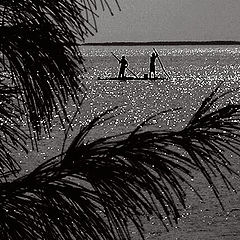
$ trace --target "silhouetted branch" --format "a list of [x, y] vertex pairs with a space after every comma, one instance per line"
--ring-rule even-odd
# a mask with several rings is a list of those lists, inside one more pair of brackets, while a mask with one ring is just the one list
[[[163, 131], [159, 129], [148, 131], [145, 122], [133, 132], [119, 135], [106, 137], [90, 141], [87, 137], [89, 132], [108, 116], [109, 112], [106, 112], [81, 129], [64, 155], [53, 158], [41, 165], [28, 175], [9, 183], [0, 184], [0, 207], [1, 215], [0, 226], [2, 230], [0, 234], [1, 239], [56, 239], [131, 239], [128, 227], [129, 221], [134, 224], [143, 238], [142, 216], [155, 214], [166, 227], [166, 221], [162, 218], [167, 217], [169, 223], [177, 222], [180, 215], [178, 203], [185, 207], [185, 186], [193, 188], [190, 180], [193, 176], [193, 171], [201, 172], [212, 188], [217, 198], [221, 203], [217, 187], [214, 182], [215, 176], [220, 176], [227, 187], [232, 187], [224, 172], [226, 170], [231, 174], [236, 174], [230, 164], [223, 151], [227, 149], [239, 155], [239, 123], [240, 105], [232, 104], [213, 110], [213, 105], [219, 98], [216, 91], [205, 100], [184, 129], [179, 131]], [[8, 229], [15, 229], [9, 232]]]
[[20, 170], [20, 166], [14, 159], [11, 153], [14, 150], [21, 148], [27, 152], [25, 145], [26, 140], [29, 136], [23, 131], [22, 126], [23, 121], [20, 116], [23, 114], [17, 103], [18, 99], [15, 98], [20, 91], [14, 87], [9, 86], [4, 83], [7, 77], [3, 73], [1, 77], [2, 81], [0, 84], [0, 181], [7, 178], [10, 173], [15, 174]]
[[[11, 0], [0, 2], [0, 82], [4, 81], [5, 86], [14, 86], [18, 91], [13, 92], [5, 98], [2, 99], [0, 109], [1, 119], [4, 124], [0, 129], [0, 172], [4, 173], [4, 167], [8, 171], [16, 172], [19, 167], [16, 161], [12, 158], [11, 148], [19, 146], [25, 149], [25, 141], [27, 137], [31, 137], [32, 145], [37, 147], [37, 141], [40, 137], [43, 130], [48, 133], [52, 130], [52, 121], [54, 114], [59, 116], [60, 123], [64, 127], [68, 126], [71, 120], [66, 109], [67, 104], [70, 99], [79, 111], [85, 92], [85, 88], [81, 81], [81, 76], [84, 69], [83, 63], [83, 59], [80, 52], [80, 44], [88, 34], [93, 34], [97, 29], [95, 18], [97, 17], [96, 11], [101, 3], [111, 9], [111, 5], [106, 1], [86, 0], [62, 0], [54, 1], [41, 0], [37, 1], [27, 0], [20, 0], [18, 1]], [[26, 127], [23, 132], [22, 124], [24, 120], [27, 123], [28, 135]], [[1, 87], [0, 92], [1, 95], [5, 90]], [[109, 2], [117, 2], [114, 0]], [[6, 134], [8, 140], [5, 139]]]
[[51, 128], [51, 123], [53, 116], [53, 112], [59, 115], [62, 125], [69, 124], [70, 120], [65, 108], [67, 102], [70, 97], [77, 106], [79, 106], [83, 98], [84, 87], [81, 82], [82, 68], [82, 57], [80, 51], [80, 43], [84, 41], [85, 37], [97, 30], [95, 18], [98, 17], [96, 13], [101, 3], [111, 11], [111, 7], [108, 2], [116, 2], [115, 0], [111, 1], [94, 1], [86, 0], [82, 1], [70, 0], [49, 1], [43, 0], [36, 1], [28, 0], [22, 0], [16, 1], [11, 0], [0, 2], [0, 17], [2, 23], [0, 27], [0, 48], [1, 54], [0, 58], [1, 68], [8, 73], [15, 85], [22, 91], [21, 94], [24, 113], [28, 115], [29, 119], [29, 131], [35, 130], [38, 138], [43, 127], [48, 132]]

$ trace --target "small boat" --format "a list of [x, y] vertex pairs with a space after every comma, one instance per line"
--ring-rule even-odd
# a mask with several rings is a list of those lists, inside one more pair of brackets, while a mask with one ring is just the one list
[[155, 80], [153, 81], [158, 80], [162, 80], [167, 79], [167, 77], [162, 75], [163, 76], [159, 76], [155, 78], [149, 78], [148, 76], [144, 75], [144, 77], [127, 77], [123, 78], [113, 77], [103, 78], [99, 77], [96, 79], [101, 80], [116, 80], [120, 81], [135, 80]]
[[[135, 80], [163, 80], [168, 79], [170, 78], [163, 65], [156, 50], [153, 47], [154, 52], [156, 53], [162, 69], [164, 73], [164, 75], [162, 74], [158, 74], [160, 75], [154, 78], [151, 78], [149, 77], [150, 75], [146, 73], [142, 76], [144, 77], [139, 77], [131, 70], [127, 67], [126, 68], [127, 70], [131, 72], [134, 76], [127, 76], [123, 78], [113, 77], [102, 78], [100, 77], [96, 78], [99, 80], [116, 80], [120, 81]], [[116, 58], [118, 62], [122, 62], [121, 61], [113, 52], [111, 52], [114, 57]]]

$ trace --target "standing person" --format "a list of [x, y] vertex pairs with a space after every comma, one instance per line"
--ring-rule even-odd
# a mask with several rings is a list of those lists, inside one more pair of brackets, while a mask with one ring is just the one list
[[152, 53], [152, 56], [150, 58], [150, 68], [149, 79], [151, 79], [152, 78], [152, 74], [153, 72], [153, 76], [154, 80], [156, 78], [155, 73], [155, 61], [158, 56], [158, 54]]
[[128, 67], [128, 63], [126, 59], [125, 60], [125, 56], [122, 56], [122, 58], [123, 59], [119, 60], [120, 65], [121, 63], [118, 77], [120, 79], [124, 79], [125, 77], [125, 69]]

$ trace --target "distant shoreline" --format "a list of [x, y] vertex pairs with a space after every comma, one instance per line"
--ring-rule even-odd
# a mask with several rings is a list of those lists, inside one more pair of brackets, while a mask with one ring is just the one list
[[156, 45], [167, 46], [186, 45], [240, 45], [240, 41], [157, 41], [159, 42], [156, 41], [152, 42], [111, 42], [93, 43], [85, 43], [81, 45], [86, 46], [141, 46]]

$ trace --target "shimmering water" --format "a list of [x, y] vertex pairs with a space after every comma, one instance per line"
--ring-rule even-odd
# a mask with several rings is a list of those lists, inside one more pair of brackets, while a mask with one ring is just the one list
[[[88, 116], [94, 115], [98, 112], [116, 105], [120, 106], [122, 115], [114, 123], [103, 129], [99, 134], [108, 134], [108, 131], [122, 131], [142, 121], [147, 117], [169, 108], [182, 107], [180, 111], [162, 115], [154, 120], [154, 124], [163, 128], [180, 128], [185, 124], [193, 112], [199, 106], [201, 102], [219, 83], [223, 81], [222, 90], [238, 87], [240, 78], [240, 47], [230, 46], [195, 46], [191, 47], [187, 46], [175, 47], [155, 47], [158, 51], [166, 69], [171, 77], [171, 80], [151, 81], [129, 81], [125, 83], [116, 81], [96, 81], [97, 77], [105, 77], [116, 76], [118, 72], [118, 64], [111, 54], [113, 51], [118, 57], [125, 55], [129, 62], [129, 68], [135, 73], [140, 76], [148, 72], [149, 57], [152, 52], [152, 47], [91, 47], [83, 48], [83, 54], [86, 60], [86, 65], [89, 71], [86, 75], [86, 85], [89, 89], [89, 93], [86, 100], [88, 107]], [[166, 239], [240, 239], [240, 210], [240, 195], [229, 192], [223, 187], [221, 182], [219, 181], [222, 197], [226, 210], [223, 211], [211, 192], [205, 181], [200, 177], [195, 179], [194, 185], [201, 193], [205, 202], [201, 202], [194, 194], [189, 191], [187, 199], [188, 207], [183, 213], [177, 228], [170, 228], [170, 232], [165, 231], [161, 224], [153, 216], [149, 222], [146, 222], [146, 238], [151, 240]], [[239, 102], [239, 94], [228, 96], [227, 101]], [[135, 239], [140, 239], [135, 230], [131, 231]], [[236, 188], [240, 181], [232, 178]], [[235, 164], [238, 171], [238, 159], [234, 159]], [[161, 73], [159, 64], [157, 64], [157, 71]]]
[[[99, 126], [98, 130], [94, 132], [93, 137], [105, 136], [110, 134], [123, 132], [133, 127], [151, 115], [159, 113], [164, 110], [179, 107], [183, 109], [165, 114], [161, 114], [150, 122], [158, 127], [170, 129], [183, 127], [204, 98], [221, 82], [223, 82], [221, 91], [239, 86], [240, 74], [240, 47], [232, 46], [198, 46], [156, 47], [167, 71], [171, 77], [167, 80], [149, 81], [129, 81], [125, 82], [115, 81], [99, 81], [96, 77], [105, 77], [116, 76], [118, 72], [118, 62], [112, 57], [111, 51], [120, 57], [125, 55], [130, 64], [129, 68], [139, 76], [148, 73], [149, 57], [152, 52], [152, 47], [134, 46], [136, 47], [83, 47], [82, 51], [88, 71], [85, 75], [83, 80], [88, 90], [86, 98], [82, 106], [82, 113], [76, 121], [76, 126], [71, 134], [75, 134], [80, 124], [85, 124], [97, 114], [110, 107], [119, 106], [117, 117], [109, 121], [108, 124]], [[191, 191], [188, 192], [187, 201], [188, 208], [182, 212], [182, 217], [177, 228], [170, 228], [170, 233], [166, 231], [158, 221], [153, 217], [146, 223], [146, 238], [151, 240], [168, 239], [240, 239], [240, 195], [227, 191], [219, 180], [219, 185], [226, 210], [222, 210], [207, 185], [200, 176], [195, 176], [194, 185], [202, 194], [204, 202], [200, 201]], [[55, 131], [52, 138], [42, 144], [40, 154], [32, 153], [33, 156], [38, 155], [36, 163], [41, 162], [43, 157], [47, 158], [52, 154], [58, 152], [61, 148], [62, 135], [59, 131]], [[239, 102], [239, 92], [230, 96], [224, 101]], [[31, 162], [25, 165], [26, 171], [35, 167]], [[132, 233], [135, 240], [141, 239], [133, 228]], [[236, 188], [240, 190], [238, 186], [240, 181], [232, 178]], [[238, 169], [238, 159], [233, 159], [237, 171]], [[156, 72], [161, 73], [158, 62]], [[68, 111], [71, 115], [71, 105]]]
[[[118, 57], [125, 55], [129, 62], [129, 68], [139, 76], [143, 76], [144, 73], [148, 73], [149, 56], [152, 52], [152, 47], [124, 47], [120, 48], [108, 47], [90, 47], [82, 49], [86, 60], [86, 65], [89, 71], [86, 75], [86, 85], [89, 90], [90, 108], [93, 114], [104, 108], [117, 105], [127, 110], [127, 118], [122, 120], [126, 124], [140, 121], [149, 114], [153, 114], [165, 109], [173, 108], [181, 106], [184, 110], [185, 118], [181, 114], [180, 118], [174, 117], [170, 125], [173, 127], [178, 123], [184, 121], [188, 116], [201, 102], [204, 97], [208, 94], [222, 81], [224, 81], [223, 88], [232, 88], [238, 85], [240, 69], [239, 61], [240, 48], [236, 47], [207, 47], [180, 47], [158, 48], [157, 49], [166, 69], [171, 76], [171, 80], [151, 81], [128, 81], [127, 83], [115, 81], [95, 81], [98, 76], [105, 77], [116, 76], [118, 72], [118, 63], [113, 57], [111, 52], [114, 52]], [[156, 71], [162, 73], [158, 63]]]

